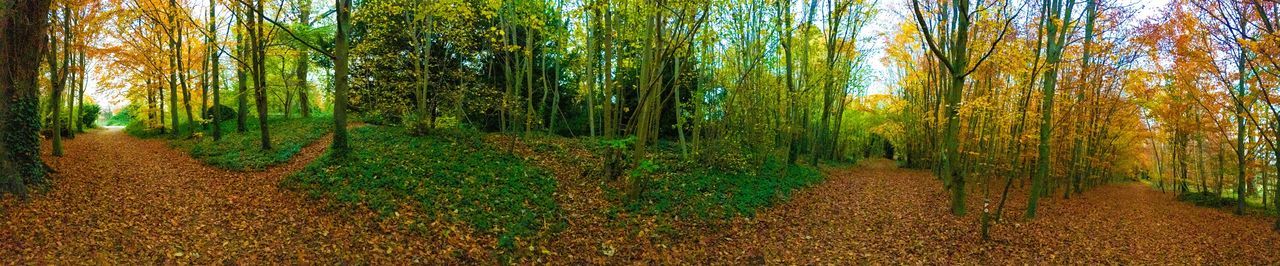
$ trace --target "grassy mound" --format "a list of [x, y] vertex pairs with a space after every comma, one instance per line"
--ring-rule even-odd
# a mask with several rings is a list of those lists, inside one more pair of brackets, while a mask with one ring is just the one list
[[683, 169], [659, 169], [654, 172], [660, 176], [644, 184], [645, 188], [638, 198], [626, 202], [625, 207], [630, 211], [649, 215], [694, 218], [700, 220], [718, 220], [741, 216], [752, 216], [758, 210], [788, 199], [793, 192], [821, 182], [824, 177], [816, 170], [805, 166], [789, 165], [774, 159], [767, 159], [757, 168], [730, 171], [694, 165]]
[[425, 214], [424, 218], [466, 222], [479, 231], [496, 235], [502, 248], [513, 249], [520, 242], [564, 227], [559, 208], [553, 196], [557, 182], [548, 172], [528, 165], [524, 160], [495, 150], [481, 140], [476, 132], [441, 132], [436, 135], [421, 137], [410, 136], [403, 128], [368, 126], [353, 129], [351, 133], [351, 154], [346, 158], [338, 159], [329, 154], [286, 180], [284, 186], [303, 191], [314, 197], [330, 198], [341, 204], [362, 205], [385, 214], [390, 214], [400, 206], [412, 206]]
[[[329, 133], [332, 126], [332, 118], [326, 117], [300, 118], [286, 119], [279, 117], [273, 117], [268, 120], [273, 150], [261, 150], [259, 124], [254, 118], [246, 123], [246, 132], [242, 133], [236, 132], [235, 121], [227, 121], [222, 124], [222, 140], [216, 142], [211, 139], [212, 129], [198, 133], [189, 138], [169, 140], [171, 146], [187, 152], [193, 157], [209, 165], [226, 169], [246, 171], [261, 169], [286, 162], [300, 151], [305, 146], [314, 142]], [[159, 138], [171, 136], [152, 129], [146, 129], [136, 123], [126, 126], [126, 133], [141, 138]], [[185, 129], [185, 124], [178, 128]]]

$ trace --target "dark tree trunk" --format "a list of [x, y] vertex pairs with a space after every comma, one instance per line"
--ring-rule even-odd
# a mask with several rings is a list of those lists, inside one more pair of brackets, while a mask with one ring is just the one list
[[40, 56], [45, 48], [47, 20], [50, 0], [0, 0], [0, 6], [4, 6], [9, 10], [0, 14], [0, 63], [0, 106], [0, 181], [4, 181], [0, 193], [5, 192], [13, 193], [25, 200], [27, 196], [26, 191], [26, 184], [32, 182], [44, 182], [46, 170], [40, 157], [39, 135], [40, 125], [38, 108], [39, 104], [38, 75]]

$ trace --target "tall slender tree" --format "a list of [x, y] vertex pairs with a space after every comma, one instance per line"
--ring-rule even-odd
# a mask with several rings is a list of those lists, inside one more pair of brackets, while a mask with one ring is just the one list
[[[946, 21], [947, 25], [930, 25], [926, 21], [918, 0], [912, 0], [913, 14], [929, 50], [951, 77], [945, 91], [946, 125], [942, 143], [940, 178], [948, 179], [951, 190], [951, 209], [953, 214], [962, 215], [966, 214], [965, 198], [965, 178], [960, 172], [955, 170], [960, 154], [958, 150], [959, 116], [959, 108], [968, 76], [986, 61], [1004, 37], [1016, 15], [1004, 19], [1002, 29], [987, 50], [976, 62], [970, 65], [971, 51], [969, 42], [972, 34], [970, 30], [974, 15], [983, 14], [996, 14], [989, 12], [972, 12], [970, 0], [939, 1], [936, 15], [955, 19], [940, 19], [935, 21]], [[946, 43], [945, 49], [936, 43]], [[1008, 7], [1007, 1], [1000, 11]]]

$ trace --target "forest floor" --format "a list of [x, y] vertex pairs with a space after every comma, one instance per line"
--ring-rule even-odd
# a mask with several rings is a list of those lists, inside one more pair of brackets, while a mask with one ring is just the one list
[[[1015, 191], [1005, 212], [1006, 221], [992, 227], [992, 241], [981, 240], [978, 227], [983, 194], [976, 191], [969, 197], [970, 215], [959, 218], [948, 214], [948, 195], [928, 171], [895, 169], [890, 162], [874, 161], [857, 167], [826, 170], [827, 181], [794, 194], [789, 201], [762, 210], [753, 217], [742, 217], [697, 227], [676, 226], [667, 233], [647, 231], [654, 227], [629, 225], [620, 219], [645, 220], [641, 217], [619, 218], [609, 215], [598, 187], [573, 178], [577, 171], [554, 169], [561, 184], [557, 197], [565, 209], [569, 228], [550, 239], [533, 260], [566, 264], [636, 262], [720, 264], [724, 263], [845, 264], [869, 262], [975, 264], [1038, 263], [1064, 264], [1202, 264], [1207, 263], [1280, 264], [1280, 234], [1271, 230], [1272, 217], [1236, 216], [1222, 210], [1197, 207], [1138, 184], [1117, 184], [1095, 188], [1069, 200], [1053, 199], [1042, 206], [1039, 218], [1028, 222], [1021, 218], [1026, 193]], [[145, 264], [194, 262], [200, 264], [224, 263], [355, 262], [469, 262], [440, 246], [484, 247], [490, 245], [465, 234], [445, 236], [412, 232], [397, 224], [402, 220], [381, 218], [372, 212], [337, 208], [278, 187], [283, 178], [317, 158], [328, 144], [328, 136], [306, 147], [290, 162], [259, 172], [232, 172], [206, 166], [159, 140], [143, 140], [127, 136], [118, 129], [105, 129], [82, 135], [65, 143], [68, 156], [44, 158], [58, 173], [52, 175], [53, 187], [22, 204], [10, 198], [0, 202], [0, 264], [39, 264], [63, 262]]]
[[256, 262], [251, 264], [277, 264], [302, 261], [360, 261], [373, 262], [406, 261], [429, 256], [435, 252], [429, 241], [402, 231], [385, 219], [374, 219], [374, 213], [335, 210], [307, 199], [301, 194], [279, 188], [278, 183], [287, 175], [300, 169], [322, 154], [332, 137], [327, 136], [304, 148], [289, 162], [258, 172], [234, 172], [207, 166], [158, 139], [144, 140], [128, 136], [118, 128], [109, 128], [80, 135], [65, 143], [65, 157], [44, 156], [45, 161], [59, 172], [51, 176], [53, 186], [48, 192], [36, 193], [26, 204], [7, 199], [0, 204], [0, 255], [0, 264], [58, 264], [72, 262], [91, 264], [144, 264], [177, 263], [212, 264], [216, 262]]

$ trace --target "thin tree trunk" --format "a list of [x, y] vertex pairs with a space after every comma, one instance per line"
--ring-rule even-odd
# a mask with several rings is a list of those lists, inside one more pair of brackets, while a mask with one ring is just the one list
[[217, 30], [215, 21], [216, 17], [216, 0], [210, 0], [209, 5], [209, 28], [208, 45], [210, 45], [209, 52], [209, 59], [211, 67], [210, 78], [211, 86], [211, 92], [213, 96], [213, 105], [215, 109], [213, 117], [213, 139], [217, 141], [221, 140], [221, 123], [223, 118], [221, 113], [217, 107], [221, 107], [220, 94], [220, 74], [221, 72], [219, 56], [219, 50], [217, 47]]
[[79, 66], [81, 66], [78, 71], [79, 75], [78, 84], [78, 92], [76, 95], [78, 101], [75, 113], [76, 126], [77, 132], [83, 132], [86, 126], [83, 121], [79, 121], [83, 114], [85, 89], [85, 85], [87, 74], [87, 67], [84, 48], [80, 48], [79, 51]]
[[[238, 89], [236, 94], [237, 108], [237, 115], [236, 120], [237, 132], [242, 133], [247, 132], [248, 100], [248, 77], [245, 68], [251, 68], [252, 59], [249, 58], [248, 50], [246, 46], [249, 42], [244, 37], [244, 32], [250, 29], [250, 25], [247, 21], [252, 19], [245, 19], [239, 22], [243, 27], [235, 32], [236, 44], [236, 51], [239, 57], [247, 60], [247, 62], [242, 62], [236, 66], [237, 84]], [[250, 14], [245, 14], [245, 16], [253, 16]], [[244, 6], [248, 6], [247, 2]]]
[[261, 15], [256, 17], [251, 13], [259, 13], [264, 6], [262, 0], [257, 0], [256, 4], [251, 12], [250, 21], [252, 25], [251, 44], [253, 47], [250, 52], [255, 54], [253, 62], [255, 100], [259, 125], [261, 150], [272, 150], [268, 120], [268, 104], [266, 96], [265, 53], [265, 42], [264, 19]]
[[[63, 155], [62, 136], [62, 130], [63, 128], [61, 111], [64, 103], [64, 98], [61, 94], [65, 88], [67, 81], [69, 69], [70, 54], [72, 35], [70, 30], [71, 16], [70, 8], [64, 6], [61, 13], [62, 15], [62, 31], [61, 50], [58, 46], [59, 41], [51, 38], [49, 41], [49, 49], [46, 51], [47, 65], [50, 71], [50, 82], [52, 86], [50, 96], [48, 103], [52, 109], [51, 134], [52, 154], [59, 157]], [[48, 36], [55, 36], [51, 29]], [[62, 61], [58, 60], [60, 52]], [[56, 18], [50, 18], [50, 20], [56, 20]]]
[[[310, 88], [308, 85], [308, 72], [310, 51], [306, 48], [298, 49], [299, 56], [295, 73], [298, 84], [297, 95], [299, 110], [301, 116], [305, 118], [310, 118], [311, 114], [310, 99], [309, 94]], [[303, 25], [309, 28], [311, 27], [310, 15], [311, 11], [311, 0], [302, 0], [299, 4], [299, 9], [300, 13], [299, 20]]]
[[[1030, 197], [1026, 213], [1026, 218], [1035, 218], [1039, 197], [1048, 195], [1048, 179], [1052, 160], [1050, 152], [1050, 147], [1052, 142], [1054, 98], [1062, 52], [1066, 39], [1067, 33], [1071, 31], [1069, 25], [1052, 22], [1048, 24], [1047, 36], [1050, 40], [1047, 46], [1047, 65], [1042, 82], [1043, 89], [1042, 94], [1043, 99], [1041, 107], [1042, 117], [1040, 131], [1039, 148], [1036, 173], [1033, 177], [1033, 187], [1030, 192]], [[1048, 7], [1051, 11], [1049, 15], [1056, 21], [1068, 21], [1072, 16], [1074, 1], [1069, 0], [1064, 5]], [[1065, 7], [1065, 15], [1059, 17], [1060, 12]]]
[[183, 97], [183, 103], [187, 118], [187, 129], [188, 133], [192, 133], [196, 132], [196, 120], [194, 120], [194, 113], [191, 106], [191, 97], [190, 90], [188, 86], [188, 74], [185, 66], [185, 62], [182, 57], [183, 46], [183, 36], [185, 32], [183, 27], [178, 26], [177, 49], [177, 54], [176, 56], [178, 73], [180, 81]]
[[348, 102], [348, 46], [347, 42], [351, 4], [350, 0], [335, 0], [335, 6], [337, 10], [337, 29], [335, 35], [335, 52], [334, 69], [335, 77], [334, 122], [334, 135], [332, 144], [333, 154], [338, 158], [345, 158], [350, 150], [348, 140], [346, 115]]
[[177, 23], [173, 13], [178, 7], [175, 0], [170, 0], [170, 8], [175, 10], [169, 10], [169, 20], [172, 24], [169, 30], [169, 40], [171, 52], [169, 56], [169, 81], [170, 93], [169, 91], [170, 100], [169, 105], [171, 117], [171, 122], [173, 126], [172, 138], [178, 138], [181, 132], [179, 126], [178, 93], [178, 61], [177, 56], [180, 45], [175, 37], [179, 34], [177, 28], [180, 22]]

